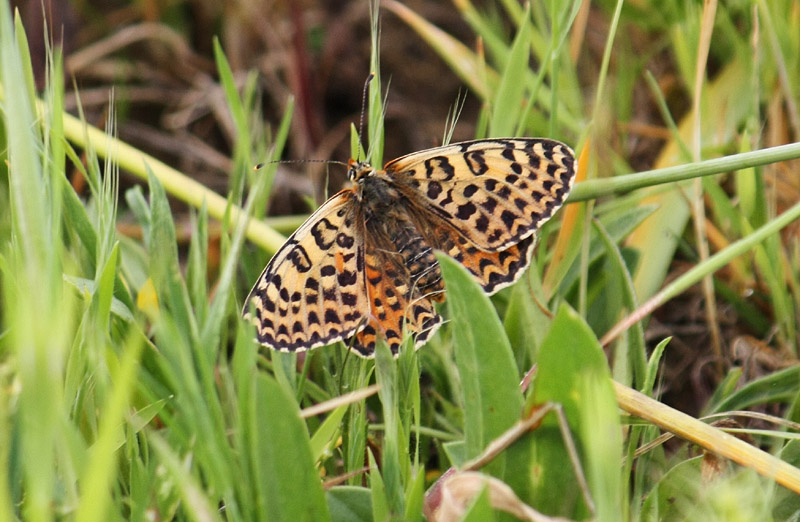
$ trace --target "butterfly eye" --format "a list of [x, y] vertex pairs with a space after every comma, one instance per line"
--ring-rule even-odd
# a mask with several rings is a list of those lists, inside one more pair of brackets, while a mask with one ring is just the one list
[[366, 162], [355, 162], [351, 160], [350, 165], [348, 172], [348, 177], [350, 181], [357, 182], [364, 178], [368, 177], [374, 173], [374, 169]]

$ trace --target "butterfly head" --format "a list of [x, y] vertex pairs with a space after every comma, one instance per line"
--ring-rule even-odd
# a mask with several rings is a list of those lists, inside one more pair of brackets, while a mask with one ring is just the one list
[[372, 175], [376, 170], [367, 162], [350, 159], [348, 163], [348, 179], [352, 182], [356, 183]]

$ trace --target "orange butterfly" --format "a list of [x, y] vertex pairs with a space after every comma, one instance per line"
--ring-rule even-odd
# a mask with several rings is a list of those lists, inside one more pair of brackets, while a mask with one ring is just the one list
[[361, 356], [372, 357], [378, 335], [384, 337], [393, 353], [397, 354], [405, 331], [415, 337], [416, 348], [427, 342], [442, 322], [432, 303], [444, 300], [444, 285], [434, 250], [441, 250], [464, 265], [489, 295], [517, 280], [530, 263], [536, 230], [563, 204], [572, 186], [575, 173], [574, 153], [567, 145], [550, 139], [509, 138], [470, 141], [413, 153], [393, 160], [380, 171], [363, 162], [350, 161], [348, 176], [354, 187], [339, 191], [310, 216], [272, 258], [245, 301], [244, 317], [256, 325], [258, 342], [277, 350], [295, 353], [345, 339]]

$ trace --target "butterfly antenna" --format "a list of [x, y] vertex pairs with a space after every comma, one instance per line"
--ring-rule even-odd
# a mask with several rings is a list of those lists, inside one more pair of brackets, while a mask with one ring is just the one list
[[297, 159], [293, 160], [274, 160], [266, 162], [256, 164], [253, 168], [254, 171], [258, 171], [268, 165], [277, 164], [288, 164], [311, 163], [318, 163], [333, 164], [340, 165], [346, 168], [349, 166], [348, 164], [340, 161], [332, 160], [310, 159]]
[[371, 72], [368, 76], [365, 82], [362, 93], [362, 103], [359, 124], [359, 130], [358, 134], [359, 140], [359, 144], [358, 155], [360, 155], [361, 149], [363, 142], [363, 128], [364, 120], [366, 109], [366, 104], [369, 84], [375, 78], [375, 73]]

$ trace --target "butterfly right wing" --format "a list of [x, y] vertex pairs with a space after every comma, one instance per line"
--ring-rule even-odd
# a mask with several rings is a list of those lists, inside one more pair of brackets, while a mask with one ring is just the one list
[[243, 317], [255, 325], [258, 342], [277, 350], [287, 352], [303, 351], [352, 337], [366, 326], [370, 308], [367, 296], [364, 265], [364, 242], [354, 193], [350, 190], [343, 190], [329, 199], [298, 228], [270, 261], [254, 286], [245, 302]]
[[396, 181], [400, 187], [409, 186], [414, 190], [410, 197], [417, 199], [417, 204], [430, 209], [450, 223], [460, 234], [482, 250], [492, 252], [505, 250], [532, 234], [557, 211], [566, 199], [574, 180], [575, 172], [575, 160], [573, 151], [563, 143], [543, 138], [495, 138], [460, 143], [412, 153], [387, 163], [384, 168], [387, 176]]

